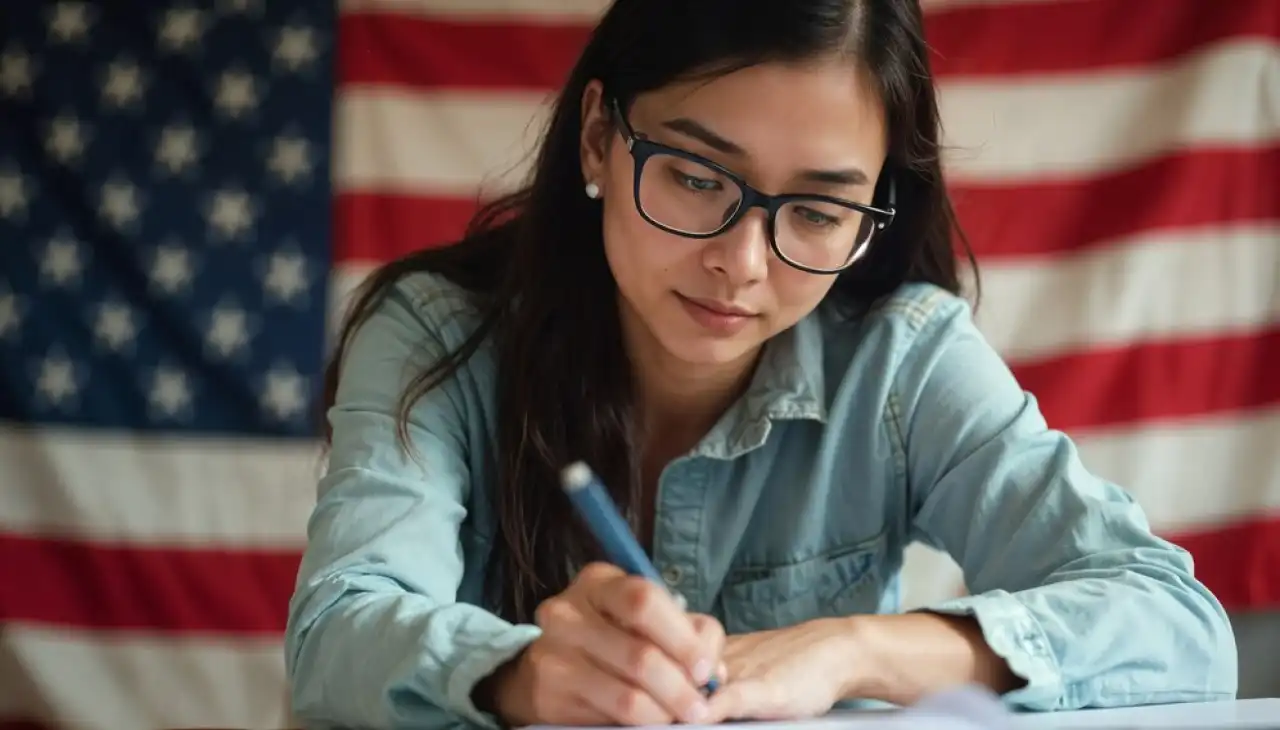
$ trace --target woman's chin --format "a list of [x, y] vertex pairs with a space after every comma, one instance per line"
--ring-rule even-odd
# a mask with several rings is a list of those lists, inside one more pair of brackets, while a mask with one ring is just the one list
[[690, 367], [723, 367], [750, 359], [758, 350], [762, 343], [748, 338], [735, 338], [729, 339], [702, 337], [682, 338], [678, 341], [664, 343], [665, 348], [674, 359]]

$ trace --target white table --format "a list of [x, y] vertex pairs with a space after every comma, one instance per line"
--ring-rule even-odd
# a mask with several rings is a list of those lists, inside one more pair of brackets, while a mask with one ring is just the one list
[[1013, 720], [1017, 730], [1071, 730], [1092, 728], [1098, 730], [1155, 730], [1159, 728], [1180, 728], [1202, 730], [1230, 729], [1235, 730], [1280, 730], [1280, 698], [1202, 703], [1190, 703], [1019, 715]]
[[[1280, 730], [1280, 698], [1206, 703], [1188, 703], [1094, 710], [1018, 714], [1010, 716], [995, 708], [999, 715], [992, 727], [1020, 730], [1161, 730], [1168, 728], [1187, 730]], [[803, 720], [731, 723], [715, 726], [680, 725], [665, 727], [664, 730], [842, 730], [936, 730], [940, 728], [972, 730], [984, 725], [979, 718], [965, 717], [955, 724], [894, 709], [837, 710], [821, 717]], [[533, 726], [522, 730], [570, 730], [551, 726]], [[574, 728], [571, 730], [616, 730], [616, 728]]]

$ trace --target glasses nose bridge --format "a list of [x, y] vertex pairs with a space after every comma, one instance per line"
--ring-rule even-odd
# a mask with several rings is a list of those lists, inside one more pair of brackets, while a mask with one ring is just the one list
[[738, 182], [742, 195], [738, 209], [729, 228], [736, 227], [747, 215], [754, 208], [761, 208], [765, 213], [765, 227], [766, 231], [771, 228], [774, 215], [779, 205], [778, 198], [761, 192], [744, 183]]
[[739, 230], [741, 225], [747, 218], [749, 212], [754, 208], [761, 208], [764, 212], [764, 216], [760, 223], [759, 235], [763, 236], [766, 245], [772, 247], [774, 219], [779, 203], [776, 196], [771, 196], [761, 192], [738, 180], [738, 185], [741, 192], [741, 198], [736, 209], [725, 224], [715, 235], [722, 236], [732, 231]]

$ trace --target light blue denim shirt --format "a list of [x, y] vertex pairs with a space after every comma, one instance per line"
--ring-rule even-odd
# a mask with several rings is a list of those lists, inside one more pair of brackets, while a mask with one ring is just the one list
[[[669, 465], [660, 480], [653, 548], [655, 565], [696, 611], [713, 614], [731, 634], [773, 628], [824, 616], [897, 612], [904, 547], [916, 540], [944, 549], [962, 566], [969, 595], [931, 609], [976, 617], [989, 644], [1028, 684], [1005, 696], [1016, 707], [1042, 710], [1233, 698], [1237, 687], [1236, 646], [1224, 609], [1195, 577], [1188, 553], [1152, 535], [1142, 511], [1126, 492], [1088, 472], [1069, 438], [1048, 428], [1035, 403], [976, 329], [965, 301], [929, 285], [908, 285], [872, 314], [849, 322], [822, 307], [769, 343], [750, 388], [693, 451]], [[313, 727], [440, 728], [461, 724], [495, 725], [469, 698], [475, 683], [540, 635], [537, 626], [507, 623], [483, 607], [484, 568], [494, 527], [496, 370], [492, 347], [484, 347], [458, 374], [415, 405], [409, 431], [416, 458], [401, 453], [395, 437], [395, 404], [408, 379], [471, 332], [478, 319], [461, 291], [431, 274], [406, 277], [359, 332], [348, 354], [331, 418], [333, 441], [287, 623], [286, 652], [295, 713]]]

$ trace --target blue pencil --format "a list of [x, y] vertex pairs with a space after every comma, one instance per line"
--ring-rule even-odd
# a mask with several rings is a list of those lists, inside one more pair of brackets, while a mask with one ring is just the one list
[[[662, 577], [647, 556], [600, 480], [585, 463], [575, 462], [561, 472], [562, 485], [569, 499], [599, 543], [609, 561], [631, 575], [644, 577], [659, 585], [665, 585]], [[718, 681], [714, 674], [703, 688], [708, 694], [718, 689]], [[679, 593], [672, 591], [673, 596], [682, 609], [686, 607], [685, 599]]]

